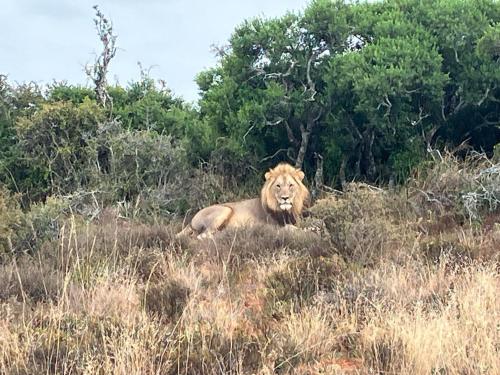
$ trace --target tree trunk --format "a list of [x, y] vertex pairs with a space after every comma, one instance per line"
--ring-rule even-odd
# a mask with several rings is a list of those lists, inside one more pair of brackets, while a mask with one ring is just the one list
[[313, 122], [308, 121], [307, 127], [305, 129], [301, 124], [301, 142], [298, 154], [296, 159], [295, 166], [297, 168], [302, 168], [309, 141], [310, 134], [314, 124]]
[[347, 164], [347, 157], [345, 156], [343, 156], [340, 167], [339, 172], [339, 178], [342, 189], [343, 191], [346, 185], [346, 177], [345, 172]]
[[374, 141], [375, 133], [372, 129], [368, 129], [363, 133], [364, 151], [365, 167], [365, 171], [366, 175], [370, 181], [373, 181], [375, 178], [377, 170], [374, 157], [372, 150]]
[[307, 150], [309, 143], [310, 136], [315, 125], [321, 116], [322, 112], [323, 111], [319, 110], [317, 116], [313, 117], [312, 111], [308, 114], [307, 124], [305, 128], [302, 124], [300, 125], [301, 137], [301, 141], [295, 164], [295, 168], [302, 168], [304, 160]]
[[316, 170], [315, 172], [313, 188], [311, 193], [313, 201], [317, 199], [319, 196], [321, 192], [324, 185], [323, 164], [323, 156], [317, 153], [313, 153], [316, 160]]

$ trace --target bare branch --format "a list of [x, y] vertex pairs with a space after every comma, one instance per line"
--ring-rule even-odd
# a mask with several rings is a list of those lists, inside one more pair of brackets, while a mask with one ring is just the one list
[[460, 97], [459, 104], [454, 108], [453, 113], [455, 114], [459, 112], [465, 105], [467, 103], [462, 99], [464, 98]]
[[285, 73], [269, 73], [265, 74], [264, 79], [282, 79], [284, 85], [285, 84], [286, 86], [286, 83], [284, 79], [285, 78], [291, 75], [292, 71], [295, 67], [297, 65], [297, 61], [293, 60], [292, 60], [290, 65]]
[[445, 107], [444, 100], [445, 100], [443, 96], [441, 103], [441, 115], [443, 120], [446, 121], [447, 121], [447, 116], [445, 114]]
[[255, 125], [252, 125], [243, 136], [243, 140], [246, 144], [246, 138], [249, 133], [254, 129]]
[[104, 15], [99, 9], [96, 4], [93, 8], [96, 12], [96, 17], [94, 21], [97, 30], [98, 36], [103, 46], [103, 49], [101, 53], [96, 59], [95, 64], [92, 66], [87, 65], [84, 70], [88, 76], [93, 82], [95, 86], [95, 91], [98, 102], [105, 107], [109, 104], [112, 108], [112, 99], [107, 91], [107, 78], [106, 78], [111, 60], [113, 59], [117, 51], [116, 42], [117, 36], [113, 34], [113, 25]]
[[311, 78], [311, 66], [313, 59], [316, 59], [317, 55], [317, 51], [313, 52], [308, 60], [306, 72], [307, 84], [307, 90], [311, 92], [311, 96], [306, 100], [309, 101], [314, 101], [314, 98], [317, 93], [314, 82]]
[[381, 106], [383, 106], [387, 108], [385, 115], [386, 116], [388, 116], [392, 107], [392, 104], [390, 100], [389, 99], [387, 94], [385, 94], [383, 98], [383, 102], [382, 102], [377, 106], [377, 110], [379, 110]]
[[290, 149], [279, 149], [279, 150], [275, 152], [275, 153], [260, 160], [261, 163], [268, 160], [272, 159], [278, 155], [279, 153], [284, 152], [286, 151], [287, 155], [288, 158], [291, 159], [290, 154], [289, 156]]
[[[476, 104], [477, 106], [481, 106], [486, 99], [488, 98], [490, 91], [490, 87], [488, 87], [483, 96]], [[497, 87], [497, 85], [494, 85], [492, 89], [495, 90]]]
[[284, 121], [284, 119], [280, 117], [278, 119], [272, 122], [273, 121], [266, 121], [266, 125], [270, 126], [274, 126], [278, 125]]
[[295, 146], [299, 145], [298, 144], [298, 142], [296, 138], [293, 133], [293, 132], [288, 123], [288, 121], [286, 121], [284, 122], [287, 133], [288, 138], [291, 144]]
[[352, 119], [351, 116], [347, 115], [350, 126], [351, 124], [350, 128], [354, 130], [358, 138], [362, 140], [363, 138], [363, 137], [356, 125]]
[[410, 122], [412, 126], [416, 126], [421, 123], [424, 119], [430, 117], [430, 114], [427, 114], [423, 115], [423, 108], [421, 107], [419, 108], [419, 112], [418, 119], [416, 120], [411, 120]]

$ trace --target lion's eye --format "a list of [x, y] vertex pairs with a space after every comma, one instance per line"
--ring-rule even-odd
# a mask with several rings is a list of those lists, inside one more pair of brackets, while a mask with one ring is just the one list
[[293, 183], [292, 185], [291, 183], [289, 186], [290, 189], [293, 189], [294, 187]]
[[280, 183], [279, 185], [278, 183], [276, 186], [277, 189], [280, 189], [281, 187]]

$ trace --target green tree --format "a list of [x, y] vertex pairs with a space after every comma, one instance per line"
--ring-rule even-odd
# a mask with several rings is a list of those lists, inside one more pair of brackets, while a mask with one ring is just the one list
[[325, 86], [323, 78], [331, 56], [344, 51], [348, 34], [347, 19], [349, 8], [341, 2], [314, 1], [303, 15], [288, 14], [277, 19], [256, 19], [245, 22], [237, 28], [231, 38], [228, 50], [222, 54], [220, 67], [198, 75], [198, 83], [202, 92], [201, 109], [202, 116], [226, 139], [228, 145], [243, 155], [252, 153], [253, 159], [274, 162], [281, 159], [290, 160], [300, 167], [313, 152], [310, 148], [328, 111], [329, 106], [324, 96]]
[[315, 154], [324, 155], [326, 174], [328, 180], [405, 178], [413, 166], [424, 158], [428, 150], [438, 147], [459, 145], [465, 141], [472, 147], [490, 152], [499, 140], [500, 100], [498, 58], [498, 25], [500, 21], [500, 5], [494, 0], [438, 0], [390, 0], [372, 3], [351, 3], [340, 1], [317, 0], [312, 2], [302, 14], [287, 14], [281, 18], [267, 19], [258, 18], [245, 22], [234, 31], [227, 47], [219, 50], [220, 64], [198, 75], [197, 81], [201, 91], [200, 112], [202, 119], [216, 132], [220, 144], [247, 160], [273, 162], [285, 159], [310, 169]]

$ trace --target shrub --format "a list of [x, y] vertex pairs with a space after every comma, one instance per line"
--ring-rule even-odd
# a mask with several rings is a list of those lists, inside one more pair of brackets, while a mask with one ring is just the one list
[[123, 131], [119, 122], [109, 122], [100, 125], [98, 136], [93, 141], [91, 147], [96, 167], [92, 174], [91, 187], [98, 192], [104, 201], [112, 204], [121, 201], [122, 214], [129, 217], [141, 216], [168, 216], [186, 209], [185, 196], [191, 186], [189, 182], [190, 178], [185, 151], [169, 135], [163, 135], [151, 130], [139, 130]]
[[11, 195], [5, 190], [0, 190], [0, 257], [9, 253], [11, 254], [31, 252], [38, 250], [45, 241], [58, 238], [60, 226], [62, 223], [68, 208], [67, 202], [61, 198], [49, 197], [45, 203], [39, 203], [32, 205], [31, 210], [24, 212], [20, 209], [17, 197]]
[[168, 280], [167, 280], [149, 285], [146, 290], [144, 299], [146, 310], [151, 313], [169, 320], [176, 321], [182, 313], [191, 293], [191, 289], [185, 285], [176, 280]]
[[339, 252], [350, 259], [364, 265], [372, 264], [384, 257], [396, 255], [405, 240], [406, 231], [410, 229], [404, 225], [400, 225], [401, 219], [405, 214], [405, 203], [398, 195], [391, 196], [384, 190], [361, 184], [350, 184], [342, 197], [331, 197], [320, 200], [310, 210], [312, 216], [323, 220], [331, 241]]
[[63, 198], [57, 197], [48, 197], [44, 203], [40, 202], [32, 205], [30, 210], [23, 214], [23, 225], [18, 231], [15, 245], [16, 251], [29, 252], [33, 253], [39, 249], [45, 241], [57, 240], [62, 225], [70, 209], [68, 201]]
[[25, 116], [18, 119], [16, 127], [20, 146], [24, 156], [29, 162], [36, 173], [35, 177], [45, 181], [46, 191], [34, 193], [67, 193], [84, 186], [88, 183], [90, 163], [93, 159], [92, 151], [87, 147], [90, 139], [95, 136], [99, 122], [103, 120], [103, 111], [97, 104], [86, 98], [81, 104], [74, 104], [70, 102], [56, 102], [43, 104], [40, 109], [31, 116]]
[[3, 255], [14, 251], [14, 244], [17, 238], [16, 234], [18, 229], [22, 224], [23, 220], [23, 214], [19, 206], [19, 204], [16, 198], [10, 195], [8, 191], [0, 186], [0, 257]]
[[410, 198], [418, 215], [425, 217], [430, 215], [451, 217], [455, 221], [460, 222], [460, 218], [467, 219], [471, 221], [480, 221], [486, 213], [497, 211], [500, 207], [500, 163], [490, 160], [483, 154], [471, 153], [463, 162], [448, 153], [443, 157], [439, 156], [434, 160], [416, 171], [413, 179], [409, 185]]

